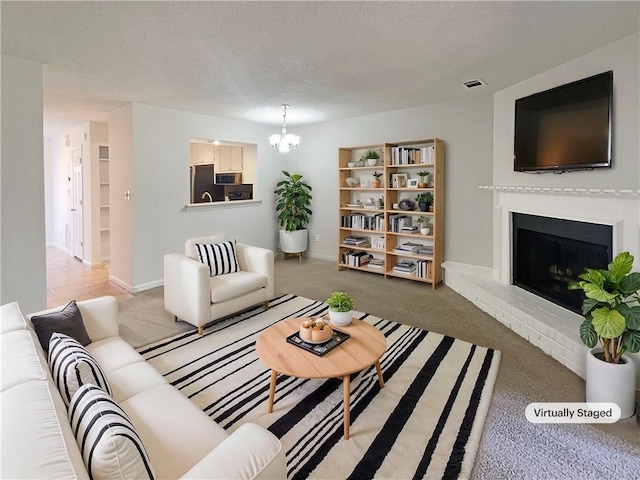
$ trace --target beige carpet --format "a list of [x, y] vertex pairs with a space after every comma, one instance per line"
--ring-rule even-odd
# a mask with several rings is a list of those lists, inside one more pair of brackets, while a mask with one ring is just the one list
[[[295, 259], [276, 261], [276, 294], [290, 293], [314, 299], [325, 300], [333, 290], [347, 291], [354, 297], [357, 309], [373, 315], [430, 330], [501, 351], [502, 359], [495, 387], [494, 394], [474, 471], [475, 478], [508, 478], [497, 465], [492, 465], [501, 450], [501, 436], [508, 435], [500, 421], [502, 408], [495, 408], [504, 401], [517, 410], [522, 409], [522, 414], [513, 416], [513, 421], [521, 420], [523, 427], [528, 427], [524, 414], [524, 406], [531, 402], [564, 401], [584, 401], [584, 381], [558, 362], [504, 326], [444, 285], [439, 286], [435, 291], [425, 284], [399, 279], [385, 279], [379, 275], [353, 271], [338, 271], [335, 262], [305, 258], [301, 264]], [[132, 299], [122, 301], [120, 314], [121, 334], [131, 345], [138, 346], [194, 328], [182, 322], [174, 323], [173, 317], [163, 309], [162, 287], [136, 294]], [[576, 428], [576, 432], [594, 432], [613, 445], [619, 440], [632, 447], [629, 454], [620, 446], [621, 454], [631, 456], [640, 455], [640, 429], [634, 419], [630, 418], [611, 425], [586, 426], [584, 430]], [[535, 444], [545, 442], [544, 436], [559, 430], [560, 426], [544, 425], [533, 431], [540, 437], [531, 439], [534, 446], [521, 455], [523, 464], [534, 474], [538, 463], [542, 466], [548, 458], [545, 454], [537, 455]], [[589, 452], [574, 452], [566, 462], [587, 461]], [[556, 451], [556, 456], [561, 456], [563, 452]]]

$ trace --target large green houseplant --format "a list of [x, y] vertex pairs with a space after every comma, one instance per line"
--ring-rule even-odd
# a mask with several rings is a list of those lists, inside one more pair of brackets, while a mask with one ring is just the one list
[[300, 174], [292, 174], [282, 171], [285, 177], [277, 183], [275, 191], [276, 197], [275, 205], [280, 229], [280, 246], [282, 251], [286, 253], [300, 253], [306, 251], [308, 237], [306, 228], [309, 222], [312, 211], [310, 207], [312, 197], [311, 193], [312, 188]]
[[624, 353], [636, 353], [640, 351], [640, 272], [631, 272], [635, 258], [628, 252], [622, 252], [615, 257], [606, 269], [588, 269], [579, 276], [580, 281], [570, 284], [570, 289], [583, 291], [585, 296], [582, 306], [584, 320], [580, 326], [580, 337], [583, 343], [592, 350], [587, 352], [585, 366], [586, 402], [610, 402], [619, 405], [622, 419], [633, 415], [634, 409], [636, 375], [634, 362]]
[[631, 273], [634, 257], [628, 252], [622, 252], [615, 257], [606, 270], [598, 269], [588, 269], [578, 277], [582, 280], [570, 285], [570, 289], [581, 289], [586, 294], [581, 308], [585, 319], [580, 328], [580, 338], [587, 347], [593, 348], [600, 344], [603, 350], [603, 358], [605, 362], [619, 364], [624, 352], [636, 353], [640, 351], [640, 272]]

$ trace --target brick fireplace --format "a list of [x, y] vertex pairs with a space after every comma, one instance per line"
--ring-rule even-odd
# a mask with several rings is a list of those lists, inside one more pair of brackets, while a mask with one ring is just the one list
[[[514, 284], [514, 241], [514, 216], [521, 215], [525, 218], [544, 217], [563, 225], [570, 238], [576, 224], [585, 224], [588, 238], [597, 230], [604, 232], [606, 257], [604, 267], [613, 256], [622, 251], [630, 251], [636, 258], [635, 270], [640, 270], [639, 233], [640, 205], [637, 191], [627, 191], [541, 188], [533, 187], [482, 187], [494, 196], [493, 245], [493, 267], [481, 267], [445, 262], [445, 283], [486, 312], [579, 375], [584, 378], [584, 361], [586, 350], [579, 337], [579, 326], [583, 320], [580, 314], [551, 301], [528, 288], [522, 288]], [[557, 277], [565, 277], [567, 267], [545, 258], [540, 259], [550, 263], [544, 269]], [[535, 228], [534, 242], [546, 241], [547, 228]], [[542, 257], [548, 256], [529, 242], [527, 252]], [[640, 376], [640, 356], [635, 358]], [[550, 288], [564, 290], [556, 284]], [[566, 283], [566, 277], [559, 280]]]

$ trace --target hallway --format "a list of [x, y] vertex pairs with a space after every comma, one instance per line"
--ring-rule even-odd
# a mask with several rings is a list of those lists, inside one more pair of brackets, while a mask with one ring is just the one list
[[109, 272], [107, 267], [103, 266], [91, 268], [87, 266], [80, 260], [66, 254], [55, 247], [49, 246], [46, 250], [47, 271], [46, 275], [47, 293], [47, 308], [51, 308], [65, 305], [72, 300], [85, 300], [105, 295], [111, 295], [123, 300], [133, 298], [133, 295], [109, 280]]

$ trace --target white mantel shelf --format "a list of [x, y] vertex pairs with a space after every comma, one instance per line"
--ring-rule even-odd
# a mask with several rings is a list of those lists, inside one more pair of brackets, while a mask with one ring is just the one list
[[626, 189], [598, 189], [576, 188], [546, 187], [516, 186], [481, 185], [477, 188], [498, 192], [521, 193], [556, 194], [567, 195], [597, 195], [620, 196], [636, 196], [640, 195], [640, 190]]

